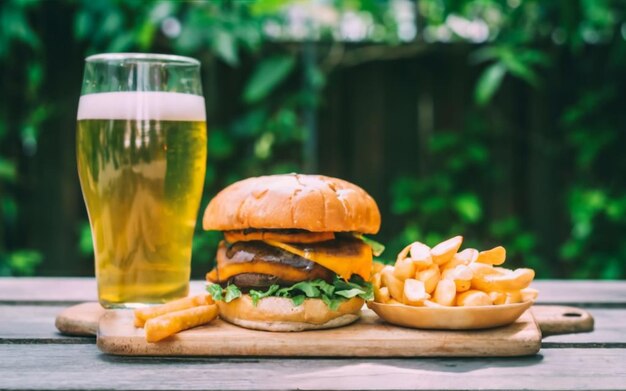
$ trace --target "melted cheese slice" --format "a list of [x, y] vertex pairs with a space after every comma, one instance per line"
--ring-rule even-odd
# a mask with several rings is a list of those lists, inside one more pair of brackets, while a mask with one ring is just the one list
[[349, 280], [353, 273], [361, 276], [365, 281], [369, 281], [373, 260], [371, 247], [364, 243], [359, 241], [350, 245], [356, 251], [345, 251], [341, 253], [331, 247], [317, 246], [319, 247], [309, 246], [303, 249], [295, 245], [271, 240], [265, 240], [266, 243], [272, 246], [280, 248], [286, 251], [316, 263], [332, 271], [345, 280]]

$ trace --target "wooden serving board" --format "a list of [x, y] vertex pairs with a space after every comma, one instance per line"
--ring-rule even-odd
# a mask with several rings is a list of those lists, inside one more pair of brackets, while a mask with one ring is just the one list
[[368, 309], [364, 309], [360, 320], [349, 326], [334, 329], [286, 333], [269, 332], [250, 330], [231, 325], [219, 319], [205, 326], [185, 331], [158, 343], [146, 343], [143, 329], [134, 328], [132, 311], [117, 310], [108, 312], [100, 319], [97, 342], [98, 347], [105, 353], [120, 355], [167, 356], [292, 356], [405, 357], [520, 356], [536, 354], [541, 346], [541, 331], [530, 311], [526, 311], [517, 321], [508, 326], [492, 329], [472, 331], [446, 331], [410, 329], [387, 324]]

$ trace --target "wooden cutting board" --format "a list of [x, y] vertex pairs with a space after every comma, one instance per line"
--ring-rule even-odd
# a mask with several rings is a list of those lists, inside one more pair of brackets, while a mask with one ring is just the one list
[[437, 331], [408, 329], [386, 324], [368, 309], [364, 309], [362, 319], [352, 325], [343, 328], [295, 333], [273, 333], [243, 329], [218, 320], [204, 327], [186, 331], [158, 344], [149, 344], [145, 342], [143, 330], [132, 327], [132, 312], [120, 310], [107, 312], [97, 303], [83, 303], [66, 309], [57, 316], [56, 326], [63, 333], [73, 335], [95, 335], [99, 325], [98, 347], [106, 353], [125, 355], [195, 355], [218, 356], [248, 355], [271, 356], [431, 356], [506, 356], [535, 354], [539, 349], [541, 336], [589, 331], [593, 330], [593, 319], [589, 313], [579, 308], [560, 306], [534, 306], [512, 325], [501, 328], [478, 331]]
[[476, 331], [450, 331], [420, 330], [398, 327], [385, 323], [369, 309], [364, 309], [360, 320], [352, 325], [340, 328], [292, 333], [281, 333], [250, 330], [234, 326], [219, 319], [205, 326], [183, 332], [158, 343], [146, 343], [143, 330], [133, 327], [133, 316], [131, 311], [109, 311], [100, 319], [97, 342], [98, 347], [105, 353], [120, 355], [178, 356], [309, 356], [390, 357], [411, 357], [426, 356], [430, 357], [459, 356], [521, 356], [536, 354], [541, 346], [541, 332], [531, 313], [527, 311], [514, 323], [505, 327]]

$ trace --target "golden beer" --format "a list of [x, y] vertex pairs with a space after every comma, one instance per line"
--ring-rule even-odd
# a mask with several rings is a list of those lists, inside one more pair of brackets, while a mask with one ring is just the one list
[[204, 100], [201, 96], [162, 92], [114, 92], [86, 95], [80, 98], [77, 135], [77, 156], [80, 181], [91, 224], [95, 256], [96, 273], [100, 302], [107, 307], [163, 302], [187, 295], [190, 272], [191, 244], [204, 181], [206, 160], [206, 124], [204, 120]]

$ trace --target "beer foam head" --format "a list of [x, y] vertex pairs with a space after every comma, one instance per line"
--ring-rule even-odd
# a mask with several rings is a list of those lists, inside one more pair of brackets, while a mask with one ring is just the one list
[[77, 120], [96, 119], [148, 120], [179, 121], [205, 121], [206, 117], [204, 97], [196, 95], [168, 92], [108, 92], [84, 95], [80, 97]]

